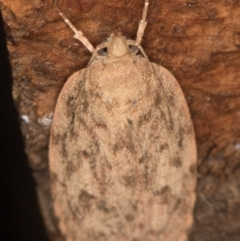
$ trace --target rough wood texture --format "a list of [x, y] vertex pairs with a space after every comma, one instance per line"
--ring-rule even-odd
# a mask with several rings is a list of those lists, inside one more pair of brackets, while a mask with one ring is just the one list
[[[151, 0], [149, 8], [148, 23], [142, 44], [151, 61], [160, 64], [172, 72], [179, 82], [186, 96], [194, 122], [199, 154], [198, 161], [198, 171], [199, 175], [195, 216], [195, 224], [190, 237], [190, 241], [210, 241], [214, 240], [225, 241], [238, 241], [240, 237], [240, 123], [240, 2], [236, 0], [202, 1], [157, 1]], [[38, 185], [39, 201], [48, 231], [54, 240], [61, 240], [51, 210], [48, 181], [48, 162], [47, 158], [49, 131], [49, 121], [53, 112], [58, 94], [67, 78], [75, 71], [84, 67], [91, 56], [87, 49], [80, 43], [72, 38], [73, 34], [63, 21], [54, 8], [52, 1], [31, 0], [0, 0], [0, 4], [5, 24], [13, 76], [15, 82], [13, 94], [19, 113], [23, 117], [21, 126], [26, 145], [26, 151]], [[59, 1], [59, 6], [76, 27], [80, 28], [95, 46], [108, 36], [114, 29], [120, 29], [126, 37], [134, 38], [143, 6], [143, 0], [119, 1], [93, 1], [73, 0]]]

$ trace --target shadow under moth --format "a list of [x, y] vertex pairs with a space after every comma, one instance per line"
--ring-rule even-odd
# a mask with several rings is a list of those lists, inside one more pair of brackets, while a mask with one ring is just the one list
[[178, 83], [172, 74], [162, 66], [150, 62], [140, 44], [147, 23], [146, 18], [149, 1], [145, 0], [142, 19], [139, 25], [136, 40], [127, 40], [119, 31], [114, 31], [110, 36], [107, 41], [94, 48], [81, 31], [76, 29], [59, 9], [60, 15], [75, 33], [74, 37], [80, 41], [92, 52], [92, 56], [87, 67], [76, 72], [66, 82], [59, 96], [55, 110], [51, 129], [50, 144], [50, 160], [51, 188], [54, 212], [58, 220], [60, 230], [67, 241], [186, 241], [193, 219], [192, 215], [195, 199], [196, 175], [196, 147], [193, 126], [183, 93]]

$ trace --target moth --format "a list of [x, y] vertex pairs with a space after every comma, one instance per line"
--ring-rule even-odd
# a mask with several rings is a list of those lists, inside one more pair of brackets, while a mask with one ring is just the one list
[[51, 129], [49, 153], [51, 182], [51, 189], [54, 211], [61, 231], [67, 241], [173, 241], [187, 241], [188, 232], [193, 222], [193, 210], [195, 199], [196, 175], [196, 146], [193, 126], [184, 95], [178, 83], [172, 74], [165, 68], [149, 61], [143, 49], [140, 45], [147, 22], [146, 18], [149, 1], [145, 0], [142, 19], [139, 24], [136, 40], [128, 40], [118, 31], [114, 31], [106, 41], [94, 48], [81, 31], [76, 29], [59, 9], [60, 15], [75, 33], [74, 37], [84, 44], [92, 54], [91, 58], [87, 67], [76, 72], [66, 82], [58, 98], [55, 110]]

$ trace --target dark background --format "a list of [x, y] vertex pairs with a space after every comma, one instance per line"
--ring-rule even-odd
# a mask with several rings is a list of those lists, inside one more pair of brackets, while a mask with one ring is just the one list
[[12, 85], [11, 70], [8, 58], [8, 55], [4, 33], [3, 22], [1, 15], [0, 18], [0, 114], [0, 135], [1, 139], [0, 168], [0, 241], [49, 241], [46, 234], [37, 201], [35, 189], [36, 185], [33, 178], [27, 161], [27, 157], [24, 151], [24, 146], [19, 125], [18, 116], [13, 101], [11, 93], [12, 91]]

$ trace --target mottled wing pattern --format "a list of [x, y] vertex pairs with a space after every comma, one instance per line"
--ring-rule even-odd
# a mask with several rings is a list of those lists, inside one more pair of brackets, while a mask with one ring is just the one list
[[164, 68], [137, 56], [132, 56], [116, 63], [107, 63], [102, 60], [94, 61], [91, 66], [76, 73], [69, 78], [60, 95], [55, 110], [50, 139], [50, 166], [52, 191], [55, 214], [59, 220], [59, 226], [67, 241], [94, 240], [108, 240], [112, 241], [131, 240], [153, 241], [157, 240], [172, 241], [187, 241], [186, 232], [192, 224], [192, 213], [195, 197], [196, 173], [196, 150], [193, 127], [186, 102], [182, 91], [174, 77]]

